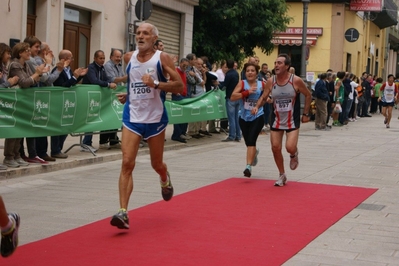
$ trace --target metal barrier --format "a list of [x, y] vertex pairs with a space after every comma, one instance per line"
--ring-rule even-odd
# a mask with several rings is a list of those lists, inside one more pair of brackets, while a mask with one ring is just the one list
[[[69, 147], [65, 152], [66, 153], [74, 147], [78, 146], [82, 148], [84, 148], [91, 152], [93, 156], [98, 156], [85, 144], [83, 144], [83, 137], [86, 135], [93, 135], [111, 133], [115, 133], [123, 131], [121, 130], [123, 129], [119, 129], [117, 130], [101, 131], [89, 133], [70, 133], [69, 135], [73, 137], [79, 137], [79, 143], [74, 144]], [[119, 140], [118, 140], [119, 142], [121, 141]]]

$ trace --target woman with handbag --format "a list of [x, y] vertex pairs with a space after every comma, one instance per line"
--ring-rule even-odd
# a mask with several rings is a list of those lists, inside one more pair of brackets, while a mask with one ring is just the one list
[[339, 115], [342, 111], [342, 106], [344, 99], [345, 95], [344, 91], [343, 78], [344, 80], [346, 73], [343, 71], [339, 71], [341, 72], [337, 72], [337, 78], [335, 82], [335, 104], [334, 111], [332, 115], [333, 119], [333, 126], [342, 126], [343, 124], [339, 122]]
[[[8, 65], [10, 61], [11, 55], [11, 49], [8, 45], [4, 43], [0, 43], [0, 88], [9, 88], [13, 86], [17, 83], [19, 79], [18, 76], [17, 76], [10, 78], [8, 76]], [[0, 170], [7, 170], [7, 166], [0, 163]]]
[[[26, 61], [30, 60], [30, 47], [28, 43], [17, 43], [12, 50], [12, 60], [10, 64], [8, 73], [10, 78], [18, 77], [18, 81], [17, 86], [20, 88], [28, 88], [36, 85], [39, 80], [44, 68], [44, 65], [37, 67], [35, 73], [32, 73], [29, 67], [27, 66]], [[4, 159], [3, 163], [7, 166], [12, 168], [16, 168], [20, 166], [26, 166], [30, 164], [26, 162], [21, 158], [19, 151], [20, 147], [22, 138], [14, 138], [12, 139], [6, 139], [4, 145]]]

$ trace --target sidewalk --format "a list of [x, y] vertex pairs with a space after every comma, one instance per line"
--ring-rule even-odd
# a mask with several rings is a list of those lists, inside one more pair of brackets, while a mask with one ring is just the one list
[[[118, 160], [122, 158], [121, 149], [114, 149], [108, 150], [100, 149], [97, 151], [95, 156], [88, 152], [80, 152], [80, 146], [71, 146], [79, 144], [80, 137], [76, 136], [71, 136], [69, 135], [66, 140], [64, 146], [64, 153], [68, 148], [72, 147], [68, 152], [68, 159], [58, 159], [54, 162], [48, 162], [50, 163], [45, 165], [39, 164], [30, 164], [29, 166], [16, 168], [9, 168], [5, 171], [0, 171], [0, 180], [28, 175], [37, 174], [72, 168], [90, 164]], [[169, 124], [167, 127], [166, 132], [165, 151], [200, 145], [211, 142], [220, 140], [226, 137], [225, 133], [215, 134], [211, 137], [205, 137], [201, 139], [189, 139], [186, 144], [170, 140], [173, 132], [173, 125]], [[4, 157], [3, 153], [4, 143], [4, 139], [0, 139], [0, 162], [3, 162]], [[99, 134], [95, 134], [93, 137], [93, 147], [98, 148], [99, 146]], [[146, 145], [139, 149], [139, 155], [144, 154], [148, 154], [148, 146]], [[50, 156], [50, 137], [48, 137], [49, 145], [48, 153]], [[118, 135], [120, 139], [122, 134], [120, 131]], [[26, 141], [25, 143], [25, 150], [26, 148]]]

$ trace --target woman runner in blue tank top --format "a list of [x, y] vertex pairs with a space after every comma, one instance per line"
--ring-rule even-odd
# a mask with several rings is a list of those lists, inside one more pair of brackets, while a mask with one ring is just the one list
[[263, 107], [260, 107], [256, 114], [252, 114], [251, 112], [263, 92], [264, 82], [257, 80], [257, 74], [259, 70], [259, 66], [252, 63], [246, 63], [244, 66], [244, 71], [247, 79], [238, 83], [231, 96], [230, 100], [234, 101], [239, 100], [241, 113], [239, 120], [239, 124], [247, 147], [246, 164], [244, 171], [244, 176], [249, 177], [251, 176], [252, 171], [251, 167], [256, 165], [258, 161], [257, 156], [260, 150], [256, 148], [256, 142], [260, 132], [262, 129], [264, 124]]

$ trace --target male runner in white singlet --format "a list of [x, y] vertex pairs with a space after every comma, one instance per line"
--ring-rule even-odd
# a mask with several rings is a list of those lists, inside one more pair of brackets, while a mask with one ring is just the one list
[[379, 103], [381, 100], [382, 108], [382, 113], [384, 117], [384, 124], [386, 124], [386, 128], [390, 128], [390, 123], [392, 115], [392, 109], [394, 105], [397, 101], [398, 93], [398, 89], [396, 84], [394, 81], [395, 78], [393, 74], [389, 74], [388, 77], [387, 81], [380, 87], [380, 96], [378, 99]]
[[[129, 229], [129, 221], [127, 210], [130, 196], [133, 190], [133, 179], [132, 174], [141, 138], [147, 141], [150, 151], [151, 165], [155, 171], [159, 174], [160, 178], [162, 198], [166, 201], [170, 200], [173, 195], [173, 188], [166, 165], [163, 161], [165, 131], [168, 121], [168, 119], [164, 104], [166, 92], [179, 93], [183, 92], [183, 83], [169, 55], [163, 52], [154, 49], [154, 45], [158, 37], [158, 30], [154, 25], [147, 23], [143, 23], [137, 28], [136, 37], [137, 50], [132, 53], [127, 53], [124, 58], [127, 65], [127, 72], [128, 77], [127, 88], [127, 93], [117, 95], [118, 99], [125, 104], [123, 115], [122, 144], [122, 151], [123, 157], [121, 171], [119, 179], [119, 187], [120, 209], [111, 219], [111, 225], [115, 226], [120, 229]], [[168, 74], [170, 78], [170, 82], [165, 79]]]
[[[270, 129], [271, 129], [270, 137], [272, 150], [275, 162], [279, 171], [279, 179], [275, 182], [275, 186], [285, 186], [287, 179], [285, 172], [282, 151], [282, 143], [284, 132], [286, 132], [286, 149], [290, 156], [290, 166], [291, 170], [295, 170], [298, 165], [298, 151], [297, 147], [300, 123], [300, 93], [304, 94], [305, 98], [304, 112], [302, 116], [302, 123], [309, 122], [310, 118], [309, 111], [311, 100], [311, 95], [304, 82], [301, 78], [293, 74], [289, 73], [288, 69], [290, 68], [291, 60], [287, 54], [279, 54], [274, 64], [275, 76], [267, 81], [265, 88], [265, 92], [270, 91], [273, 101], [271, 113]], [[264, 93], [258, 101], [252, 112], [256, 114], [259, 108], [265, 104], [269, 96], [269, 93]]]

